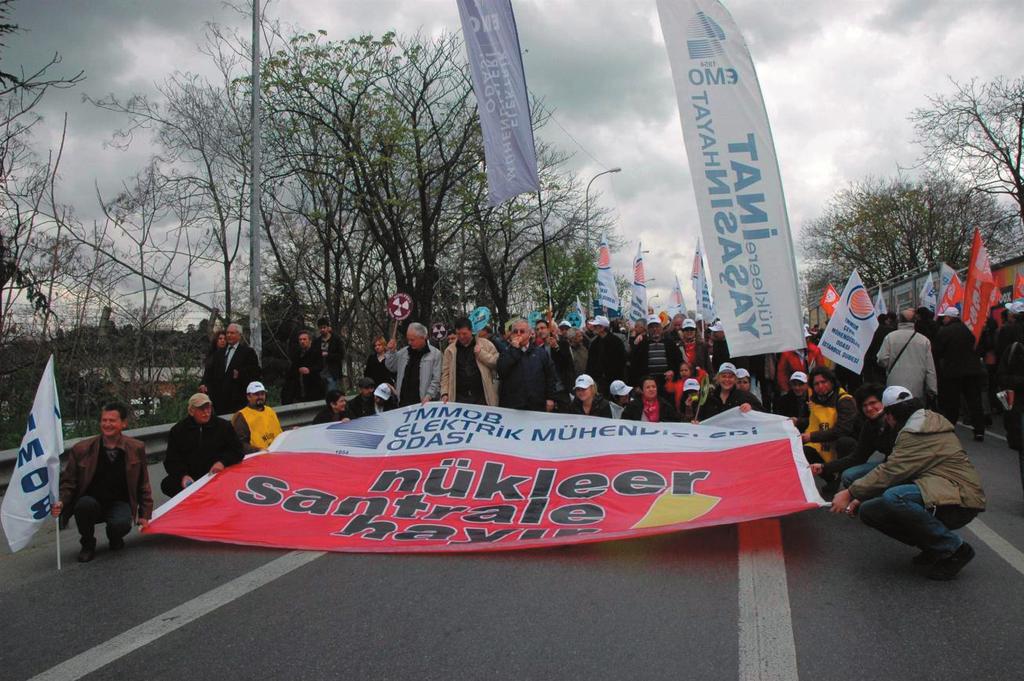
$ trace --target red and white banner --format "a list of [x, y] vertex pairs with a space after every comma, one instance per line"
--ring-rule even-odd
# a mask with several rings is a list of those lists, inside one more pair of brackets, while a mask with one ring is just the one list
[[820, 301], [821, 306], [829, 317], [833, 315], [840, 298], [839, 294], [831, 283], [825, 289]]
[[628, 538], [783, 515], [822, 506], [795, 430], [787, 419], [767, 414], [728, 412], [701, 425], [642, 423], [581, 416], [545, 414], [454, 404], [433, 404], [413, 406], [350, 422], [307, 427], [285, 433], [275, 441], [272, 452], [254, 455], [214, 476], [203, 478], [157, 510], [146, 532], [170, 534], [201, 540], [301, 549], [361, 552], [472, 551], [529, 548]]
[[990, 266], [990, 260], [979, 230], [975, 229], [966, 281], [964, 288], [964, 305], [962, 313], [963, 322], [973, 333], [976, 340], [979, 339], [988, 315], [988, 310], [992, 300], [992, 291], [995, 285]]
[[1015, 281], [1013, 287], [1013, 291], [1011, 300], [1016, 300], [1024, 297], [1024, 275], [1018, 272], [1015, 277]]

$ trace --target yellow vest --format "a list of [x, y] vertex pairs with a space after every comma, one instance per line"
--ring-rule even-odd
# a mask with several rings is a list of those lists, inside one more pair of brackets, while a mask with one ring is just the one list
[[250, 430], [250, 444], [257, 449], [266, 449], [282, 431], [277, 415], [269, 406], [265, 406], [261, 412], [247, 406], [239, 412], [245, 420]]
[[[828, 430], [835, 425], [837, 418], [837, 408], [830, 406], [822, 405], [809, 398], [809, 422], [806, 432], [811, 433]], [[807, 442], [806, 445], [816, 450], [826, 462], [831, 462], [835, 457], [835, 453], [832, 448], [835, 442]], [[838, 392], [837, 404], [840, 399], [852, 398], [843, 388], [837, 388]]]

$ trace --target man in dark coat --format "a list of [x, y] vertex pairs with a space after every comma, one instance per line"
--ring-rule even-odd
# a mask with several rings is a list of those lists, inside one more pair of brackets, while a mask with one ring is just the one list
[[985, 423], [981, 400], [981, 392], [985, 371], [975, 350], [975, 337], [959, 318], [959, 309], [950, 306], [940, 315], [943, 325], [936, 334], [933, 351], [938, 377], [938, 392], [939, 412], [952, 423], [956, 424], [959, 416], [961, 395], [966, 401], [974, 433], [974, 439], [981, 442], [984, 438]]
[[661, 322], [657, 316], [650, 316], [647, 321], [647, 334], [638, 336], [630, 357], [630, 371], [633, 385], [640, 385], [643, 378], [649, 375], [655, 378], [659, 391], [663, 391], [666, 379], [677, 380], [680, 366], [683, 360], [681, 352], [676, 344], [668, 341], [663, 336]]
[[231, 414], [248, 405], [245, 391], [249, 383], [262, 377], [259, 359], [254, 350], [244, 341], [241, 325], [231, 323], [225, 331], [227, 346], [217, 352], [204, 374], [203, 384], [199, 386], [199, 391], [207, 394], [213, 403], [215, 415]]
[[344, 357], [344, 351], [341, 340], [333, 331], [329, 318], [323, 317], [318, 322], [320, 334], [317, 340], [319, 346], [322, 364], [321, 377], [324, 383], [325, 391], [340, 389]]
[[517, 319], [512, 323], [510, 343], [501, 350], [497, 363], [497, 370], [500, 378], [499, 391], [499, 406], [508, 408], [538, 411], [550, 411], [554, 409], [558, 383], [554, 364], [548, 352], [542, 347], [536, 346], [532, 341], [532, 333], [528, 322], [523, 319]]
[[207, 473], [216, 474], [226, 467], [239, 462], [243, 459], [242, 445], [230, 423], [213, 415], [212, 403], [206, 394], [196, 393], [188, 401], [188, 415], [169, 430], [164, 466], [167, 475], [161, 482], [161, 491], [171, 498]]
[[626, 350], [622, 340], [616, 335], [609, 332], [610, 322], [604, 315], [599, 315], [594, 318], [592, 326], [596, 334], [589, 345], [586, 373], [594, 379], [597, 385], [599, 393], [607, 395], [612, 381], [626, 379]]
[[323, 361], [319, 347], [313, 348], [310, 331], [303, 330], [298, 333], [298, 347], [293, 350], [290, 357], [290, 365], [282, 392], [282, 404], [311, 401], [322, 399], [324, 395], [324, 385], [320, 375], [323, 368]]

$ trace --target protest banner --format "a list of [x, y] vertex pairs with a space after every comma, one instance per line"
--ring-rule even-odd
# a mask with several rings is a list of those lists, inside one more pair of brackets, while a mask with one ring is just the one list
[[864, 356], [878, 327], [878, 321], [871, 298], [855, 269], [851, 275], [836, 305], [835, 312], [830, 319], [819, 343], [820, 350], [826, 358], [858, 374], [862, 373]]
[[389, 552], [462, 551], [527, 548], [626, 538], [788, 514], [822, 505], [795, 429], [787, 419], [763, 413], [732, 410], [702, 425], [630, 422], [582, 416], [536, 413], [470, 405], [429, 403], [347, 422], [302, 428], [279, 435], [269, 453], [254, 455], [212, 477], [207, 475], [157, 510], [146, 532], [172, 534], [200, 540], [315, 550]]

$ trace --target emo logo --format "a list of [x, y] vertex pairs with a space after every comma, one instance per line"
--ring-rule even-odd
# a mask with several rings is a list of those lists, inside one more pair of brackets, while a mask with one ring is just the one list
[[724, 54], [724, 49], [721, 43], [725, 38], [725, 33], [717, 23], [703, 12], [697, 12], [696, 16], [690, 20], [687, 31], [687, 46], [690, 59], [710, 59]]

